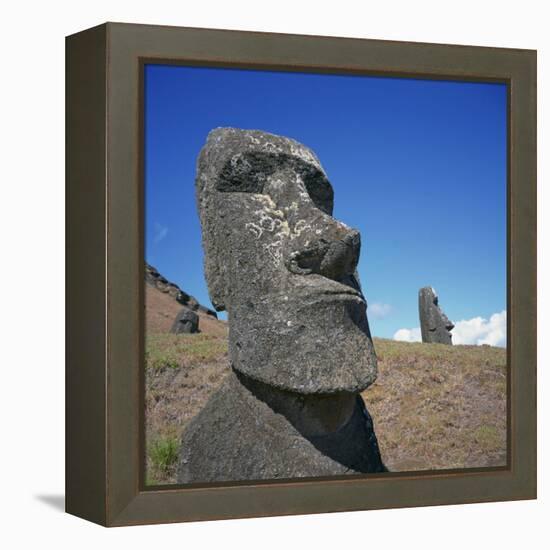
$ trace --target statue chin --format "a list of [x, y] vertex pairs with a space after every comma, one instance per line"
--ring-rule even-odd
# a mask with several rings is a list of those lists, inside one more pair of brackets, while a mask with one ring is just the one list
[[265, 301], [252, 308], [248, 306], [230, 315], [230, 327], [229, 342], [232, 367], [250, 378], [281, 389], [306, 394], [333, 394], [341, 392], [357, 393], [364, 390], [375, 381], [377, 374], [376, 357], [369, 330], [365, 302], [351, 296], [343, 298], [335, 295], [300, 305]]

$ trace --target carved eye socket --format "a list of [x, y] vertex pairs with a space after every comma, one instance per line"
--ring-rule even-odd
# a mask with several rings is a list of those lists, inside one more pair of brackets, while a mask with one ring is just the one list
[[273, 161], [269, 156], [255, 153], [247, 153], [234, 155], [225, 164], [220, 174], [216, 187], [219, 192], [227, 192], [263, 193], [264, 185], [268, 175], [274, 171]]
[[238, 192], [262, 194], [268, 177], [285, 165], [299, 174], [313, 203], [321, 210], [327, 214], [332, 215], [334, 195], [332, 187], [324, 173], [314, 166], [296, 157], [283, 154], [270, 154], [254, 152], [234, 155], [226, 162], [216, 185], [216, 189], [221, 192]]
[[309, 171], [309, 173], [302, 175], [306, 189], [312, 201], [320, 210], [329, 215], [333, 214], [334, 195], [333, 188], [324, 174], [320, 170], [314, 169]]

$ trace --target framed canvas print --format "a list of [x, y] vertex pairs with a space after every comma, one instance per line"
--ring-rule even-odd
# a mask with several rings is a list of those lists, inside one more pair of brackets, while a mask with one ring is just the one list
[[67, 512], [107, 526], [536, 498], [536, 55], [534, 51], [108, 23], [67, 37], [67, 440]]

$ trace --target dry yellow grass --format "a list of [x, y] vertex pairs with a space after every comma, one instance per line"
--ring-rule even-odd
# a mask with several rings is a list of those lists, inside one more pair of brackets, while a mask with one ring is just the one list
[[[485, 346], [447, 346], [436, 344], [407, 343], [375, 338], [375, 345], [379, 362], [378, 380], [362, 394], [372, 416], [384, 461], [391, 471], [405, 471], [503, 466], [506, 462], [506, 350]], [[181, 433], [187, 424], [201, 409], [229, 372], [227, 352], [227, 324], [212, 318], [208, 318], [200, 335], [166, 335], [171, 323], [163, 322], [158, 307], [164, 307], [166, 295], [156, 296], [150, 292], [148, 300], [146, 342], [146, 432], [148, 453], [147, 468], [149, 484], [175, 483], [175, 453]], [[180, 307], [178, 303], [170, 314], [176, 314]]]
[[363, 392], [363, 397], [373, 417], [382, 455], [389, 469], [395, 471], [503, 466], [506, 462], [506, 353], [504, 349], [485, 346], [446, 346], [438, 344], [405, 343], [390, 340], [374, 339], [379, 361], [379, 375], [375, 384]]
[[[145, 289], [146, 331], [151, 334], [165, 334], [169, 332], [176, 316], [183, 306], [176, 301], [173, 297], [161, 291], [146, 284]], [[201, 312], [197, 312], [199, 316], [199, 328], [201, 333], [225, 337], [227, 334], [227, 323], [218, 320], [214, 317]]]

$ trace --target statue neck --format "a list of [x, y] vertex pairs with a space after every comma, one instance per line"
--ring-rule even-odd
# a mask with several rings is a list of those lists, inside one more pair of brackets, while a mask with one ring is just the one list
[[266, 403], [275, 413], [284, 415], [295, 428], [306, 437], [314, 437], [332, 434], [344, 426], [352, 417], [357, 401], [357, 393], [342, 392], [334, 394], [301, 394], [281, 389], [255, 380], [244, 374], [234, 371], [241, 384], [255, 397]]

